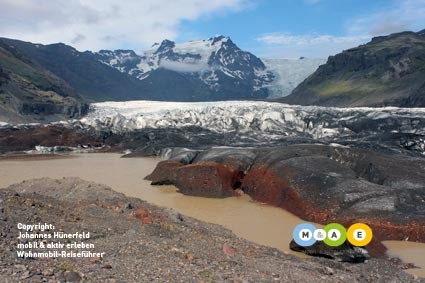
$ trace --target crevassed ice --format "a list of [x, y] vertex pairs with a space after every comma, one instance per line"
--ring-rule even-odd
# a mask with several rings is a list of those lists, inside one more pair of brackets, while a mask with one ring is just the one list
[[343, 134], [350, 134], [356, 128], [356, 124], [361, 125], [367, 121], [368, 129], [358, 125], [359, 130], [403, 132], [425, 134], [425, 108], [398, 108], [394, 107], [376, 108], [363, 107], [359, 108], [339, 108], [308, 106], [294, 106], [278, 103], [254, 101], [188, 102], [127, 101], [129, 102], [106, 102], [92, 104], [89, 114], [80, 121], [86, 124], [94, 126], [107, 126], [116, 132], [129, 131], [137, 129], [195, 126], [204, 127], [216, 132], [237, 131], [251, 131], [262, 132], [275, 135], [294, 135], [307, 134], [313, 138], [330, 137]]

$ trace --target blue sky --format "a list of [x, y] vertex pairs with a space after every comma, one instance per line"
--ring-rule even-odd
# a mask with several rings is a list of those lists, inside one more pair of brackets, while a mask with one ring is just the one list
[[407, 30], [417, 31], [425, 28], [425, 0], [356, 0], [208, 0], [67, 0], [0, 0], [0, 9], [2, 13], [0, 20], [0, 36], [15, 38], [45, 44], [59, 42], [69, 44], [80, 50], [121, 49], [143, 50], [166, 38], [180, 42], [198, 39], [205, 39], [218, 34], [228, 35], [240, 47], [262, 57], [269, 58], [296, 58], [302, 56], [316, 58], [328, 56], [369, 41], [372, 36], [381, 35]]
[[182, 32], [177, 40], [183, 41], [190, 40], [191, 36], [203, 38], [216, 34], [224, 33], [232, 38], [240, 47], [263, 57], [273, 57], [277, 58], [306, 56], [311, 57], [325, 57], [339, 52], [343, 49], [356, 46], [369, 41], [372, 36], [382, 35], [405, 30], [418, 30], [425, 29], [425, 1], [351, 0], [312, 0], [308, 1], [284, 0], [260, 0], [252, 2], [246, 9], [232, 13], [219, 14], [214, 17], [201, 18], [195, 21], [184, 21], [181, 27]]

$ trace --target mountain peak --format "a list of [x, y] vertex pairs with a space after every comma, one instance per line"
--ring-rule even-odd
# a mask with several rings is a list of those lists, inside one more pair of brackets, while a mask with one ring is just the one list
[[175, 46], [175, 42], [167, 39], [164, 39], [161, 43], [156, 51], [157, 52], [163, 52], [171, 49]]
[[164, 39], [161, 43], [161, 45], [175, 45], [175, 42], [167, 39]]
[[216, 45], [217, 44], [230, 46], [237, 47], [237, 45], [233, 42], [229, 36], [228, 36], [218, 35], [220, 36], [216, 36], [210, 39], [212, 41], [211, 43], [212, 45]]
[[[211, 38], [178, 43], [166, 39], [159, 43], [155, 43], [151, 49], [139, 54], [127, 51], [115, 51], [111, 53], [103, 52], [96, 54], [98, 60], [120, 71], [128, 74], [140, 80], [146, 80], [146, 83], [153, 84], [170, 80], [174, 82], [182, 79], [187, 80], [197, 89], [201, 90], [205, 95], [204, 100], [228, 99], [232, 96], [241, 97], [240, 93], [245, 93], [247, 97], [256, 98], [264, 98], [268, 95], [267, 88], [274, 76], [266, 68], [263, 62], [252, 54], [242, 50], [227, 36], [217, 35]], [[185, 89], [179, 100], [194, 100], [191, 97], [182, 98], [187, 93]], [[235, 92], [235, 85], [238, 90]], [[162, 85], [157, 88], [162, 89]]]
[[213, 44], [217, 43], [218, 42], [224, 42], [231, 41], [230, 38], [230, 37], [222, 35], [218, 35], [214, 37], [209, 39], [212, 43]]

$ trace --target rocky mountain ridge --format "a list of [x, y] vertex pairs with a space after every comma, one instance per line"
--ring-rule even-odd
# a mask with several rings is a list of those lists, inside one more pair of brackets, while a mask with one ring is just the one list
[[313, 105], [347, 107], [358, 106], [389, 106], [412, 107], [425, 107], [425, 32], [423, 30], [418, 32], [402, 32], [373, 38], [369, 43], [344, 51], [334, 56], [330, 56], [326, 64], [321, 66], [296, 88], [292, 91], [291, 95], [280, 100], [286, 103], [304, 105]]
[[45, 68], [27, 56], [14, 46], [0, 40], [0, 121], [21, 122], [32, 122], [34, 121], [47, 122], [59, 119], [64, 119], [77, 118], [83, 114], [87, 114], [88, 105], [85, 101], [68, 83]]
[[17, 40], [2, 38], [1, 40], [7, 44], [14, 47], [25, 56], [65, 81], [87, 101], [106, 101], [111, 100], [122, 101], [141, 98], [148, 99], [153, 99], [145, 93], [138, 80], [131, 77], [105, 65], [93, 59], [90, 52], [81, 52], [70, 46], [61, 43], [45, 45]]

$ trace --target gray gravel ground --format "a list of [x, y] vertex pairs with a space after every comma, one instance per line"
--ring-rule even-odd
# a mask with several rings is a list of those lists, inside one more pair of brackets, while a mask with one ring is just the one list
[[[382, 259], [373, 259], [361, 264], [340, 263], [332, 260], [317, 258], [301, 259], [294, 256], [285, 254], [275, 249], [258, 245], [237, 237], [230, 231], [220, 226], [206, 223], [181, 215], [175, 211], [155, 206], [138, 199], [127, 197], [120, 193], [115, 192], [106, 186], [85, 181], [78, 178], [66, 178], [59, 180], [45, 178], [20, 182], [0, 191], [0, 220], [1, 224], [0, 251], [0, 282], [185, 282], [396, 282], [425, 282], [404, 272], [392, 262]], [[92, 237], [84, 243], [92, 243], [96, 246], [92, 251], [105, 252], [104, 258], [75, 258], [23, 259], [17, 257], [16, 246], [21, 240], [17, 239], [18, 232], [17, 223], [33, 224], [40, 223], [48, 223], [56, 226], [55, 231], [62, 231], [67, 233], [90, 232]]]

